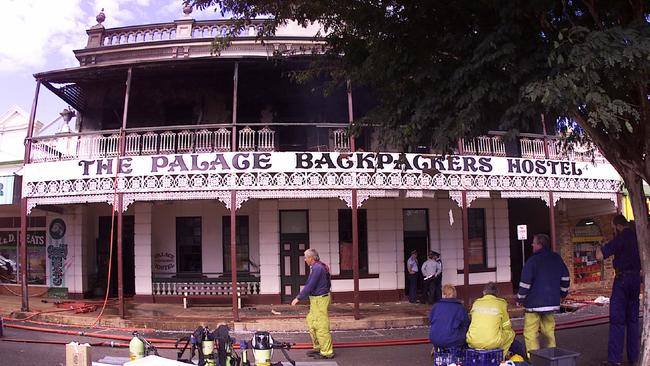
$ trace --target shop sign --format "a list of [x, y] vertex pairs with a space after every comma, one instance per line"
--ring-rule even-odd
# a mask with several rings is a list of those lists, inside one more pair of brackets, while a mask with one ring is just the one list
[[6, 205], [14, 203], [14, 176], [0, 176], [0, 205]]
[[457, 174], [580, 178], [589, 179], [621, 179], [610, 164], [594, 164], [586, 162], [500, 157], [417, 154], [355, 152], [353, 153], [321, 152], [232, 152], [230, 153], [214, 153], [141, 156], [87, 160], [51, 162], [30, 164], [25, 167], [25, 180], [29, 182], [106, 177], [113, 177], [117, 173], [122, 176], [172, 175], [210, 173], [297, 173], [311, 172], [324, 173], [332, 172], [399, 173]]

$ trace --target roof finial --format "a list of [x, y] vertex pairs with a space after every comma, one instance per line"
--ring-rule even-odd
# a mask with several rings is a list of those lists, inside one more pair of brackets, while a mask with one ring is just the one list
[[193, 7], [187, 2], [186, 2], [183, 8], [183, 13], [184, 13], [186, 17], [190, 17], [189, 16], [192, 12], [193, 11]]
[[103, 7], [99, 13], [98, 13], [96, 17], [96, 21], [98, 22], [98, 26], [99, 25], [105, 21], [106, 17], [104, 12], [104, 8]]

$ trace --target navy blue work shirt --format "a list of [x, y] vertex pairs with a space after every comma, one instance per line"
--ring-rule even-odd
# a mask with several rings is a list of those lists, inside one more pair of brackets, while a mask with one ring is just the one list
[[639, 272], [641, 268], [638, 244], [636, 233], [631, 228], [626, 228], [613, 238], [614, 239], [607, 243], [602, 248], [602, 252], [605, 259], [614, 254], [613, 266], [615, 271], [619, 272], [623, 271], [628, 272]]
[[310, 296], [318, 296], [326, 294], [330, 292], [331, 283], [329, 270], [321, 261], [317, 261], [312, 264], [306, 284], [296, 298], [302, 300]]

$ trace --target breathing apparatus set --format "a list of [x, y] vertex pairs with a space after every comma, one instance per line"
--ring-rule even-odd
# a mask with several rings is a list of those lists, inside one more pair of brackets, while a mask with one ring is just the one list
[[[240, 342], [240, 347], [242, 350], [243, 358], [247, 359], [246, 353], [248, 348], [251, 348], [255, 359], [255, 366], [281, 366], [283, 362], [271, 363], [274, 349], [280, 349], [287, 360], [293, 366], [296, 364], [294, 360], [290, 358], [287, 350], [291, 349], [292, 344], [288, 342], [280, 342], [273, 339], [269, 332], [265, 331], [257, 331], [254, 335], [249, 344], [245, 344], [245, 347], [241, 347], [242, 342]], [[249, 364], [241, 366], [248, 366]]]
[[[234, 339], [230, 337], [227, 325], [219, 325], [213, 332], [207, 327], [199, 326], [190, 336], [181, 338], [176, 342], [177, 354], [177, 361], [204, 366], [241, 366], [241, 360], [234, 350], [233, 345]], [[182, 357], [187, 349], [190, 357], [188, 358]], [[180, 347], [178, 346], [185, 342], [184, 346]], [[194, 360], [197, 356], [196, 364]]]
[[[207, 327], [200, 326], [189, 336], [181, 338], [176, 342], [177, 354], [177, 361], [202, 366], [251, 366], [248, 355], [248, 350], [251, 349], [255, 360], [255, 366], [269, 366], [282, 365], [282, 362], [271, 363], [274, 349], [280, 349], [288, 361], [295, 366], [295, 361], [291, 359], [287, 352], [291, 347], [292, 343], [275, 341], [267, 331], [256, 332], [250, 342], [241, 340], [239, 344], [241, 352], [241, 358], [235, 351], [233, 346], [235, 339], [230, 337], [227, 325], [219, 325], [216, 330], [212, 331]], [[189, 357], [183, 357], [188, 350]]]
[[133, 332], [133, 337], [129, 343], [129, 357], [131, 361], [146, 357], [151, 354], [158, 356], [158, 352], [156, 347], [154, 346], [140, 334], [136, 331]]

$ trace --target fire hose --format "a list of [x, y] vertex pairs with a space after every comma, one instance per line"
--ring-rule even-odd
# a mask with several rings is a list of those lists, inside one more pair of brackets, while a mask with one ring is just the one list
[[[113, 335], [101, 333], [88, 333], [80, 331], [47, 328], [17, 324], [5, 323], [4, 327], [24, 330], [58, 334], [72, 335], [111, 340], [106, 341], [91, 343], [91, 346], [106, 347], [128, 347], [129, 343], [114, 342], [117, 341], [128, 341], [133, 337], [129, 336]], [[410, 339], [395, 339], [352, 342], [334, 342], [334, 348], [376, 347], [426, 344], [430, 343], [429, 338], [412, 338]], [[556, 330], [561, 330], [579, 328], [600, 325], [609, 323], [609, 315], [597, 315], [564, 322], [556, 325]], [[162, 349], [176, 349], [174, 345], [177, 340], [156, 338], [147, 338], [153, 344], [157, 344], [156, 347]], [[1, 341], [31, 343], [60, 344], [65, 344], [69, 342], [61, 341], [42, 341], [27, 339], [0, 338]], [[311, 343], [296, 343], [291, 349], [312, 349]], [[522, 329], [518, 328], [514, 330], [518, 334], [522, 334]], [[239, 344], [233, 344], [234, 348], [239, 348]]]

